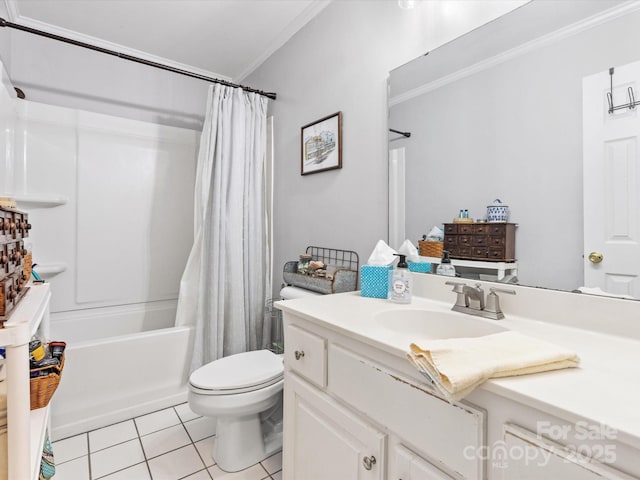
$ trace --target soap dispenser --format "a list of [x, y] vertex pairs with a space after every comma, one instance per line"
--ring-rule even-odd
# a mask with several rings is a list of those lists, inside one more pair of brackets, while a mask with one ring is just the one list
[[399, 262], [396, 269], [391, 272], [390, 277], [388, 295], [388, 299], [393, 302], [407, 304], [411, 302], [412, 278], [406, 262], [406, 256], [401, 254], [394, 254], [399, 257]]
[[442, 259], [435, 272], [439, 275], [455, 277], [456, 276], [455, 267], [451, 263], [449, 256], [449, 252], [445, 250], [443, 253]]

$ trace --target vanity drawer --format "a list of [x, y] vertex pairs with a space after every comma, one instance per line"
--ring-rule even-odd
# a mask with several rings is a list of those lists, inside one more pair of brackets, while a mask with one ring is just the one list
[[449, 473], [457, 479], [480, 480], [484, 478], [484, 463], [480, 456], [466, 456], [461, 454], [467, 449], [476, 452], [484, 446], [486, 416], [484, 411], [463, 403], [450, 404], [433, 393], [428, 385], [405, 378], [383, 366], [344, 347], [331, 343], [329, 347], [328, 370], [328, 391], [363, 414], [371, 418], [402, 439], [404, 443], [424, 457], [439, 469]]
[[327, 385], [327, 368], [326, 339], [309, 332], [294, 325], [289, 325], [286, 331], [285, 346], [285, 363], [289, 369], [299, 374], [316, 385], [323, 388]]

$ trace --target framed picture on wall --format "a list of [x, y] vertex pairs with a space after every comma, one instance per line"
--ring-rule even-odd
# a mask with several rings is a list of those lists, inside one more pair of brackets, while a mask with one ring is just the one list
[[301, 175], [305, 175], [329, 170], [342, 168], [342, 112], [338, 112], [304, 126], [301, 129]]

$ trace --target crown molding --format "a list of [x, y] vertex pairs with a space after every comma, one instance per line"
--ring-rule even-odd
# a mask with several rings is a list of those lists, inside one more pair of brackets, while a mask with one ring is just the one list
[[441, 87], [472, 75], [554, 43], [633, 12], [640, 10], [640, 1], [634, 0], [607, 10], [530, 41], [450, 74], [390, 98], [389, 107], [394, 106], [435, 90]]
[[25, 26], [40, 30], [74, 40], [90, 44], [98, 47], [116, 51], [125, 54], [184, 70], [208, 77], [211, 77], [225, 81], [232, 82], [230, 77], [211, 71], [186, 64], [121, 45], [75, 31], [56, 26], [27, 17], [23, 17], [19, 13], [16, 0], [4, 0], [8, 11], [9, 21]]
[[330, 4], [333, 0], [315, 0], [304, 10], [277, 36], [275, 40], [271, 42], [261, 55], [254, 60], [250, 65], [233, 80], [236, 83], [240, 83], [268, 59], [274, 53], [280, 48], [289, 40], [303, 27]]

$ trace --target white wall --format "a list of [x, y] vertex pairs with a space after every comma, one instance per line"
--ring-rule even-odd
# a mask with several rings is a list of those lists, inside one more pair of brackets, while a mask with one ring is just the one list
[[[387, 78], [390, 70], [521, 4], [514, 1], [497, 2], [475, 1], [420, 2], [415, 10], [401, 10], [395, 1], [333, 1], [323, 12], [300, 31], [245, 81], [249, 84], [278, 93], [278, 100], [271, 103], [271, 111], [275, 116], [275, 171], [274, 228], [275, 232], [274, 289], [279, 287], [281, 276], [279, 272], [285, 261], [294, 259], [309, 245], [356, 250], [363, 264], [378, 239], [388, 239], [387, 184]], [[300, 126], [338, 111], [343, 111], [343, 169], [300, 177]]]

